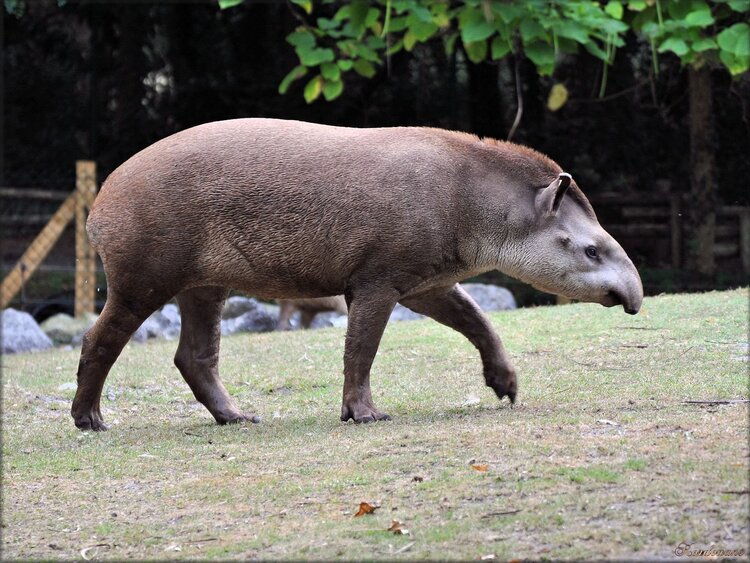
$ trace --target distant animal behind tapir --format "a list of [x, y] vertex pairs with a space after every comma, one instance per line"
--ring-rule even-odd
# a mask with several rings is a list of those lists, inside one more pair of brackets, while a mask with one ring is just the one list
[[390, 418], [373, 403], [369, 382], [370, 368], [391, 311], [398, 303], [463, 333], [480, 351], [485, 381], [499, 397], [517, 398], [517, 376], [490, 321], [457, 282], [494, 268], [545, 291], [608, 306], [621, 305], [629, 314], [638, 312], [644, 295], [638, 272], [619, 244], [599, 225], [593, 209], [570, 175], [544, 155], [519, 145], [431, 128], [346, 128], [272, 119], [241, 119], [203, 124], [168, 137], [137, 153], [109, 176], [94, 204], [86, 228], [101, 257], [109, 285], [105, 309], [83, 340], [72, 416], [79, 429], [105, 430], [99, 402], [107, 373], [132, 334], [151, 313], [176, 295], [183, 322], [175, 363], [195, 395], [219, 423], [259, 419], [237, 407], [218, 377], [221, 308], [230, 288], [266, 299], [296, 299], [345, 295], [349, 315], [344, 354], [344, 382], [341, 419], [365, 422]]
[[336, 296], [302, 299], [282, 299], [278, 300], [280, 309], [276, 330], [289, 330], [292, 328], [291, 321], [293, 314], [299, 311], [300, 315], [299, 321], [301, 327], [306, 329], [310, 328], [315, 317], [318, 313], [327, 312], [334, 312], [342, 314], [348, 313], [345, 297], [341, 295]]

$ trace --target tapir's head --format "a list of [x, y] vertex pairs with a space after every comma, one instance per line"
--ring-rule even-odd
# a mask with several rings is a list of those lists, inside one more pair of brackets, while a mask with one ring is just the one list
[[582, 301], [599, 303], [606, 306], [622, 305], [627, 313], [634, 314], [639, 311], [643, 297], [642, 285], [638, 272], [621, 246], [600, 225], [589, 202], [567, 173], [560, 173], [545, 187], [536, 188], [533, 198], [533, 219], [527, 228], [523, 241], [519, 241], [520, 250], [524, 257], [520, 260], [519, 277], [540, 290]]

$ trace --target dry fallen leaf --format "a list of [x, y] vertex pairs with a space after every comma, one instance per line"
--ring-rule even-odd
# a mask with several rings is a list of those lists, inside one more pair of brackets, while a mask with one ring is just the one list
[[487, 464], [472, 464], [470, 467], [475, 470], [480, 472], [484, 472], [488, 471], [489, 465]]
[[392, 524], [388, 529], [388, 531], [392, 532], [397, 535], [410, 535], [409, 529], [403, 528], [403, 523], [397, 520], [392, 520]]
[[359, 506], [359, 510], [353, 517], [358, 517], [362, 516], [366, 514], [371, 514], [380, 507], [377, 505], [372, 505], [366, 502], [361, 502]]

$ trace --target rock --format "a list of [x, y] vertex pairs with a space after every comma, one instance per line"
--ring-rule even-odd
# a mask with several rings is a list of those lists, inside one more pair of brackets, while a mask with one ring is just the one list
[[397, 303], [389, 318], [389, 322], [400, 321], [406, 321], [417, 320], [425, 318], [424, 316], [414, 312], [411, 310]]
[[69, 344], [76, 341], [80, 342], [82, 336], [94, 323], [99, 316], [92, 313], [87, 313], [81, 318], [75, 318], [64, 313], [59, 313], [47, 319], [41, 323], [40, 327], [52, 340], [56, 344]]
[[464, 290], [466, 290], [477, 303], [483, 311], [489, 311], [510, 310], [518, 308], [516, 302], [511, 292], [505, 288], [493, 285], [473, 283], [461, 284]]
[[178, 307], [173, 304], [168, 304], [161, 310], [154, 312], [136, 331], [130, 339], [136, 342], [143, 342], [150, 338], [174, 339], [178, 337], [181, 329], [181, 320]]
[[53, 342], [44, 332], [39, 326], [30, 314], [9, 308], [2, 311], [2, 353], [4, 354], [45, 350], [53, 346]]
[[257, 310], [259, 302], [255, 299], [241, 296], [232, 296], [227, 299], [224, 306], [222, 314], [222, 319], [233, 319], [238, 317], [245, 313]]
[[164, 337], [168, 339], [173, 339], [178, 337], [181, 329], [181, 317], [178, 306], [174, 304], [166, 304], [161, 311], [162, 316], [168, 324], [164, 329]]
[[[348, 319], [347, 315], [331, 311], [329, 312], [323, 312], [316, 314], [311, 325], [312, 329], [333, 327], [346, 328], [348, 323]], [[299, 325], [299, 320], [297, 320], [295, 327]]]
[[244, 307], [254, 306], [237, 317], [226, 319], [221, 321], [221, 331], [222, 335], [233, 334], [239, 332], [268, 332], [274, 330], [277, 322], [277, 317], [268, 312], [266, 308], [256, 300], [250, 299], [252, 303], [244, 302]]

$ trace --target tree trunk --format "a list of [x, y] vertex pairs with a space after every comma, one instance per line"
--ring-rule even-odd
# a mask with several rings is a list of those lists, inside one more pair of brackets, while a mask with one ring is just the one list
[[711, 275], [715, 273], [714, 249], [715, 231], [715, 205], [716, 191], [715, 144], [710, 70], [706, 65], [699, 69], [688, 67], [689, 85], [690, 149], [690, 194], [685, 206], [687, 213], [686, 235], [683, 239], [688, 242], [687, 255], [688, 268], [703, 274]]

